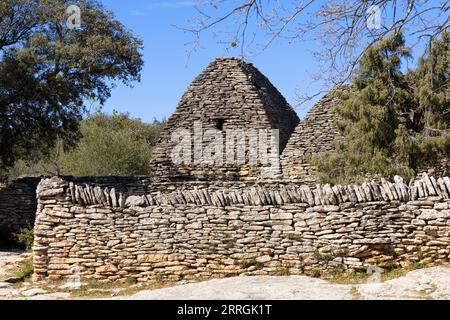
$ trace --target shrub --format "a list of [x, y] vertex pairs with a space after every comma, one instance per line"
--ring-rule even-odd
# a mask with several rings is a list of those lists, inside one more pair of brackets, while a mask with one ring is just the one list
[[165, 121], [160, 122], [156, 120], [151, 123], [145, 123], [138, 119], [132, 118], [127, 114], [119, 114], [115, 111], [112, 116], [101, 113], [95, 114], [81, 121], [80, 126], [81, 137], [72, 148], [66, 149], [62, 141], [56, 141], [54, 148], [47, 153], [35, 154], [16, 161], [15, 165], [4, 174], [11, 179], [21, 176], [52, 175], [97, 176], [117, 176], [144, 175], [148, 174], [151, 152], [158, 138]]
[[263, 264], [256, 261], [258, 260], [255, 259], [249, 259], [247, 260], [235, 261], [235, 264], [240, 266], [241, 268], [246, 269], [250, 268], [250, 267], [254, 266], [258, 269], [261, 269], [263, 266]]
[[115, 114], [111, 117], [103, 114], [98, 114], [82, 122], [81, 127], [81, 132], [82, 136], [76, 148], [72, 151], [63, 153], [60, 157], [60, 163], [64, 173], [76, 176], [104, 176], [143, 175], [148, 174], [150, 157], [153, 146], [158, 136], [162, 125], [158, 122], [151, 124], [146, 124], [137, 119], [132, 119], [127, 115], [121, 115]]
[[324, 254], [320, 253], [318, 250], [314, 252], [314, 258], [318, 260], [318, 261], [329, 262], [333, 260], [333, 256], [328, 254]]
[[135, 285], [137, 283], [137, 279], [135, 277], [129, 276], [128, 276], [125, 281], [127, 285]]
[[31, 251], [33, 247], [34, 239], [34, 229], [30, 227], [22, 228], [20, 232], [16, 234], [16, 237], [17, 241], [25, 247], [27, 251]]
[[290, 275], [290, 271], [289, 268], [285, 267], [281, 268], [278, 268], [275, 272], [276, 275], [279, 276], [288, 276]]

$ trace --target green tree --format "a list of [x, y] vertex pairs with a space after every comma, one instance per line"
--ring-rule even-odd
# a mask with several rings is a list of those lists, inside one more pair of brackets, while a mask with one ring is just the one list
[[[63, 0], [2, 0], [0, 4], [0, 170], [12, 166], [17, 158], [32, 158], [37, 155], [32, 152], [44, 153], [54, 146], [55, 141], [62, 140], [66, 147], [74, 143], [78, 137], [79, 123], [85, 111], [84, 104], [85, 100], [97, 100], [102, 104], [109, 97], [113, 81], [118, 80], [128, 84], [139, 80], [143, 62], [141, 54], [142, 42], [137, 38], [118, 21], [111, 12], [105, 10], [100, 3], [94, 0], [67, 1]], [[66, 11], [70, 4], [75, 4], [80, 8], [81, 18], [81, 27], [76, 29], [68, 28], [67, 23], [69, 16]]]
[[336, 153], [316, 156], [312, 161], [316, 166], [320, 180], [334, 183], [358, 179], [368, 175], [379, 175], [387, 177], [398, 174], [407, 178], [413, 177], [423, 165], [438, 165], [439, 158], [445, 162], [449, 154], [448, 129], [449, 125], [448, 116], [449, 74], [448, 35], [444, 33], [439, 39], [435, 39], [430, 45], [431, 50], [420, 59], [418, 69], [404, 74], [401, 70], [401, 61], [410, 57], [409, 50], [405, 48], [403, 34], [399, 32], [369, 49], [361, 60], [353, 81], [352, 90], [346, 94], [342, 93], [343, 106], [336, 110], [339, 117], [338, 127], [343, 134], [343, 139], [335, 142]]
[[113, 116], [109, 116], [104, 114], [98, 114], [82, 122], [81, 127], [81, 132], [82, 136], [76, 148], [71, 151], [61, 153], [58, 158], [58, 163], [62, 173], [77, 176], [107, 176], [144, 175], [148, 174], [150, 157], [152, 149], [158, 137], [163, 123], [155, 121], [151, 124], [146, 124], [137, 119], [130, 118], [128, 114], [119, 114], [115, 112]]
[[425, 53], [419, 60], [417, 69], [410, 71], [407, 75], [409, 82], [414, 89], [417, 112], [420, 116], [418, 123], [419, 130], [410, 134], [410, 138], [407, 142], [411, 147], [410, 153], [417, 152], [420, 163], [425, 166], [429, 165], [447, 167], [450, 156], [450, 43], [450, 32], [443, 32], [440, 37], [431, 42], [427, 48]]

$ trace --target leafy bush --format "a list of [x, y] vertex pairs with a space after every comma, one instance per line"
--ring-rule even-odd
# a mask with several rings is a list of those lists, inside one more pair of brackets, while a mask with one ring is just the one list
[[275, 272], [275, 275], [280, 276], [290, 276], [290, 272], [289, 268], [285, 267], [279, 267], [281, 268], [277, 268]]
[[126, 114], [117, 114], [116, 112], [111, 116], [100, 114], [96, 115], [84, 121], [81, 126], [81, 132], [82, 136], [76, 148], [70, 152], [63, 153], [60, 158], [60, 163], [64, 173], [76, 176], [104, 176], [143, 175], [148, 174], [149, 164], [152, 148], [159, 134], [161, 123], [157, 122], [153, 124], [146, 124], [137, 119], [132, 119]]
[[10, 179], [25, 175], [62, 175], [85, 176], [114, 176], [145, 175], [149, 173], [149, 163], [152, 150], [159, 136], [160, 131], [164, 123], [154, 120], [152, 124], [145, 123], [138, 119], [133, 119], [127, 114], [120, 114], [114, 111], [113, 115], [98, 113], [82, 121], [80, 127], [81, 138], [73, 149], [65, 150], [62, 142], [58, 142], [53, 150], [48, 154], [36, 155], [32, 161], [22, 159], [16, 162], [15, 166], [9, 170], [7, 175]]
[[32, 251], [34, 240], [34, 229], [30, 227], [28, 227], [21, 229], [21, 230], [16, 236], [18, 243], [19, 243], [25, 246], [26, 250], [30, 251], [31, 249]]

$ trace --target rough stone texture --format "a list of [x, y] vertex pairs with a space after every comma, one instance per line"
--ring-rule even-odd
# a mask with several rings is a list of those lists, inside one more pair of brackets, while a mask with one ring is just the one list
[[242, 277], [236, 278], [218, 279], [168, 288], [153, 290], [145, 290], [128, 297], [120, 297], [113, 299], [128, 300], [231, 300], [342, 300], [351, 300], [353, 297], [351, 293], [352, 285], [342, 285], [332, 284], [320, 279], [297, 275], [288, 277], [266, 276]]
[[[244, 187], [228, 185], [191, 183], [183, 188], [166, 186], [144, 195], [114, 194], [119, 200], [113, 206], [111, 193], [101, 192], [96, 187], [55, 178], [42, 180], [38, 187], [38, 207], [35, 232], [34, 257], [35, 279], [49, 277], [54, 278], [71, 276], [76, 268], [84, 278], [94, 278], [113, 281], [131, 276], [143, 281], [156, 278], [173, 280], [198, 277], [248, 275], [274, 275], [288, 270], [292, 274], [314, 274], [317, 270], [350, 269], [362, 269], [375, 265], [383, 267], [404, 265], [416, 262], [426, 263], [447, 261], [450, 253], [450, 178], [436, 178], [426, 175], [407, 186], [399, 176], [394, 183], [386, 181], [381, 183], [367, 182], [360, 186], [355, 185], [341, 186], [317, 185], [315, 190], [301, 184], [272, 183]], [[97, 199], [91, 190], [95, 190], [106, 198]]]
[[[368, 278], [365, 283], [348, 285], [333, 284], [321, 279], [299, 276], [270, 276], [236, 277], [224, 279], [216, 279], [192, 283], [184, 280], [170, 288], [151, 290], [144, 290], [129, 296], [121, 296], [120, 284], [116, 283], [119, 288], [112, 288], [105, 290], [105, 299], [136, 300], [203, 300], [207, 299], [220, 300], [229, 300], [302, 299], [308, 300], [321, 299], [331, 300], [338, 299], [432, 299], [448, 300], [450, 296], [450, 268], [443, 266], [415, 270], [397, 279], [381, 282], [381, 276], [376, 274]], [[45, 282], [24, 283], [20, 288], [8, 282], [2, 282], [8, 277], [1, 277], [9, 270], [15, 268], [25, 259], [29, 258], [28, 253], [16, 252], [0, 252], [0, 300], [8, 299], [21, 300], [36, 300], [81, 299], [80, 295], [72, 295], [69, 291], [79, 288], [76, 284], [67, 280], [67, 284], [49, 284]], [[26, 297], [24, 293], [32, 289], [45, 288], [50, 288], [54, 289], [49, 293], [39, 294], [35, 296]], [[138, 288], [146, 284], [139, 283], [132, 287]]]
[[[4, 185], [0, 186], [0, 245], [10, 246], [15, 240], [14, 234], [18, 233], [21, 229], [34, 226], [35, 221], [37, 204], [36, 195], [36, 189], [42, 177], [25, 177]], [[140, 195], [150, 192], [150, 181], [148, 177], [82, 177], [78, 178], [68, 177], [63, 178], [69, 179], [74, 183], [78, 183], [85, 186], [88, 185], [100, 187], [108, 187], [102, 191], [105, 191], [121, 194], [127, 194]], [[59, 191], [50, 190], [48, 195]]]
[[[183, 128], [190, 130], [193, 137], [194, 122], [201, 121], [203, 130], [210, 129], [218, 129], [218, 122], [222, 121], [222, 136], [229, 130], [238, 129], [246, 130], [253, 129], [280, 129], [280, 152], [283, 150], [291, 134], [299, 122], [298, 116], [284, 98], [265, 76], [260, 73], [253, 65], [234, 58], [218, 58], [209, 65], [192, 83], [181, 99], [175, 112], [169, 119], [154, 150], [151, 169], [155, 179], [176, 181], [197, 180], [256, 180], [264, 178], [259, 165], [245, 164], [226, 164], [213, 166], [205, 164], [176, 165], [172, 164], [171, 153], [176, 143], [171, 142], [171, 134], [177, 129]], [[248, 158], [248, 146], [249, 142], [247, 137], [246, 153]], [[203, 148], [210, 142], [203, 140]]]
[[334, 150], [332, 143], [334, 139], [338, 139], [341, 135], [335, 126], [336, 124], [337, 115], [333, 110], [339, 107], [341, 103], [335, 91], [348, 91], [350, 87], [343, 85], [336, 87], [323, 97], [307, 114], [295, 130], [281, 156], [281, 161], [283, 176], [286, 179], [296, 179], [308, 184], [315, 183], [314, 169], [309, 163], [309, 156], [321, 153], [333, 152]]
[[13, 240], [13, 235], [18, 232], [23, 228], [34, 225], [37, 202], [36, 201], [36, 188], [41, 178], [22, 178], [5, 185], [0, 190], [0, 243]]
[[408, 300], [414, 299], [421, 300], [450, 300], [450, 269], [443, 267], [430, 268], [415, 270], [402, 277], [384, 282], [376, 282], [350, 285], [329, 283], [321, 279], [299, 276], [270, 277], [264, 276], [246, 277], [219, 279], [155, 290], [145, 290], [128, 297], [110, 298], [108, 299], [139, 300], [265, 300], [357, 300], [397, 300], [401, 299]]
[[14, 251], [8, 250], [10, 251], [0, 251], [0, 287], [1, 289], [10, 287], [12, 284], [5, 281], [11, 278], [11, 274], [9, 274], [8, 270], [18, 268], [23, 262], [31, 257], [31, 253], [21, 251], [17, 250], [12, 250]]

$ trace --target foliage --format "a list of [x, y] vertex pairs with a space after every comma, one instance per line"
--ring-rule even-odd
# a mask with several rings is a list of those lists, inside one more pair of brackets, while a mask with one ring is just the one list
[[289, 233], [287, 237], [289, 240], [296, 241], [301, 241], [302, 239], [302, 238], [301, 234], [295, 233]]
[[251, 259], [237, 260], [234, 261], [234, 264], [239, 266], [244, 269], [247, 269], [255, 265], [256, 269], [260, 269], [264, 266], [262, 265], [264, 264], [257, 262], [258, 261], [254, 258]]
[[275, 275], [278, 276], [290, 276], [290, 272], [289, 268], [285, 267], [280, 267], [275, 270]]
[[405, 275], [409, 272], [414, 270], [423, 269], [431, 266], [421, 263], [414, 263], [412, 264], [402, 268], [386, 268], [381, 274], [381, 279], [383, 282], [387, 281], [401, 277]]
[[128, 276], [126, 279], [125, 283], [128, 285], [134, 285], [138, 283], [136, 282], [138, 282], [136, 278], [131, 276]]
[[126, 114], [118, 114], [116, 111], [112, 117], [104, 114], [98, 114], [84, 121], [81, 125], [81, 131], [82, 137], [76, 148], [69, 152], [65, 152], [60, 155], [59, 162], [62, 170], [65, 174], [77, 176], [142, 175], [148, 174], [150, 157], [152, 149], [159, 135], [162, 123], [156, 121], [152, 124], [146, 124], [137, 119], [132, 119]]
[[431, 165], [446, 161], [450, 158], [450, 58], [450, 32], [443, 32], [441, 38], [431, 43], [428, 48], [423, 57], [419, 58], [418, 68], [412, 71], [407, 74], [408, 80], [413, 88], [416, 101], [417, 109], [421, 116], [419, 124], [420, 134], [411, 134], [409, 138], [405, 141], [410, 147], [408, 156], [414, 152], [418, 152], [421, 163]]
[[409, 56], [409, 50], [405, 48], [403, 34], [400, 32], [369, 49], [361, 60], [355, 75], [351, 93], [340, 93], [344, 105], [336, 110], [339, 116], [338, 127], [343, 134], [343, 139], [334, 142], [336, 153], [319, 155], [312, 159], [317, 168], [319, 180], [326, 182], [337, 183], [354, 181], [367, 175], [380, 175], [386, 177], [391, 177], [396, 174], [409, 178], [413, 177], [423, 165], [439, 165], [441, 161], [445, 163], [450, 155], [449, 108], [449, 35], [444, 33], [430, 44], [430, 50], [421, 58], [418, 68], [405, 74], [401, 69], [401, 62]]
[[59, 160], [63, 173], [76, 176], [104, 176], [143, 175], [148, 174], [149, 164], [152, 148], [159, 134], [161, 123], [157, 122], [153, 124], [145, 124], [137, 119], [132, 119], [127, 115], [119, 115], [116, 113], [111, 117], [103, 114], [99, 114], [83, 122], [81, 126], [81, 131], [82, 137], [76, 148], [69, 152], [62, 153]]
[[9, 176], [13, 178], [25, 175], [68, 175], [79, 176], [144, 175], [148, 174], [149, 162], [152, 149], [165, 122], [155, 121], [150, 124], [145, 123], [138, 119], [133, 119], [127, 114], [120, 114], [115, 111], [112, 116], [101, 113], [96, 114], [82, 121], [80, 125], [80, 139], [75, 147], [65, 151], [61, 141], [45, 156], [34, 161], [20, 159], [9, 172]]
[[324, 254], [316, 250], [313, 255], [315, 259], [316, 259], [320, 262], [329, 262], [333, 260], [335, 258], [332, 255], [328, 254]]
[[45, 176], [62, 175], [62, 169], [59, 162], [60, 155], [64, 150], [63, 144], [61, 140], [57, 140], [53, 148], [48, 151], [44, 152], [33, 152], [34, 155], [32, 159], [25, 155], [15, 161], [14, 165], [5, 172], [9, 180], [14, 180], [22, 176], [34, 176], [47, 175]]
[[[86, 100], [95, 100], [103, 104], [109, 96], [114, 79], [128, 84], [139, 79], [143, 63], [141, 54], [142, 42], [131, 34], [128, 30], [95, 0], [68, 1], [62, 0], [3, 0], [0, 4], [0, 170], [12, 166], [18, 157], [36, 158], [36, 149], [38, 154], [52, 149], [56, 141], [62, 141], [65, 147], [71, 146], [78, 136], [79, 122], [85, 111], [84, 104]], [[66, 26], [69, 15], [65, 11], [70, 4], [75, 4], [81, 8], [82, 23], [80, 28], [71, 30]]]
[[350, 272], [343, 269], [343, 267], [336, 267], [332, 270], [331, 274], [331, 278], [329, 279], [332, 283], [341, 284], [357, 284], [366, 283], [369, 277], [369, 276], [366, 272], [359, 270], [354, 270], [350, 271]]
[[18, 243], [24, 245], [27, 251], [31, 251], [33, 247], [34, 239], [34, 229], [31, 227], [26, 227], [28, 228], [23, 228], [19, 233], [15, 235], [17, 239]]

